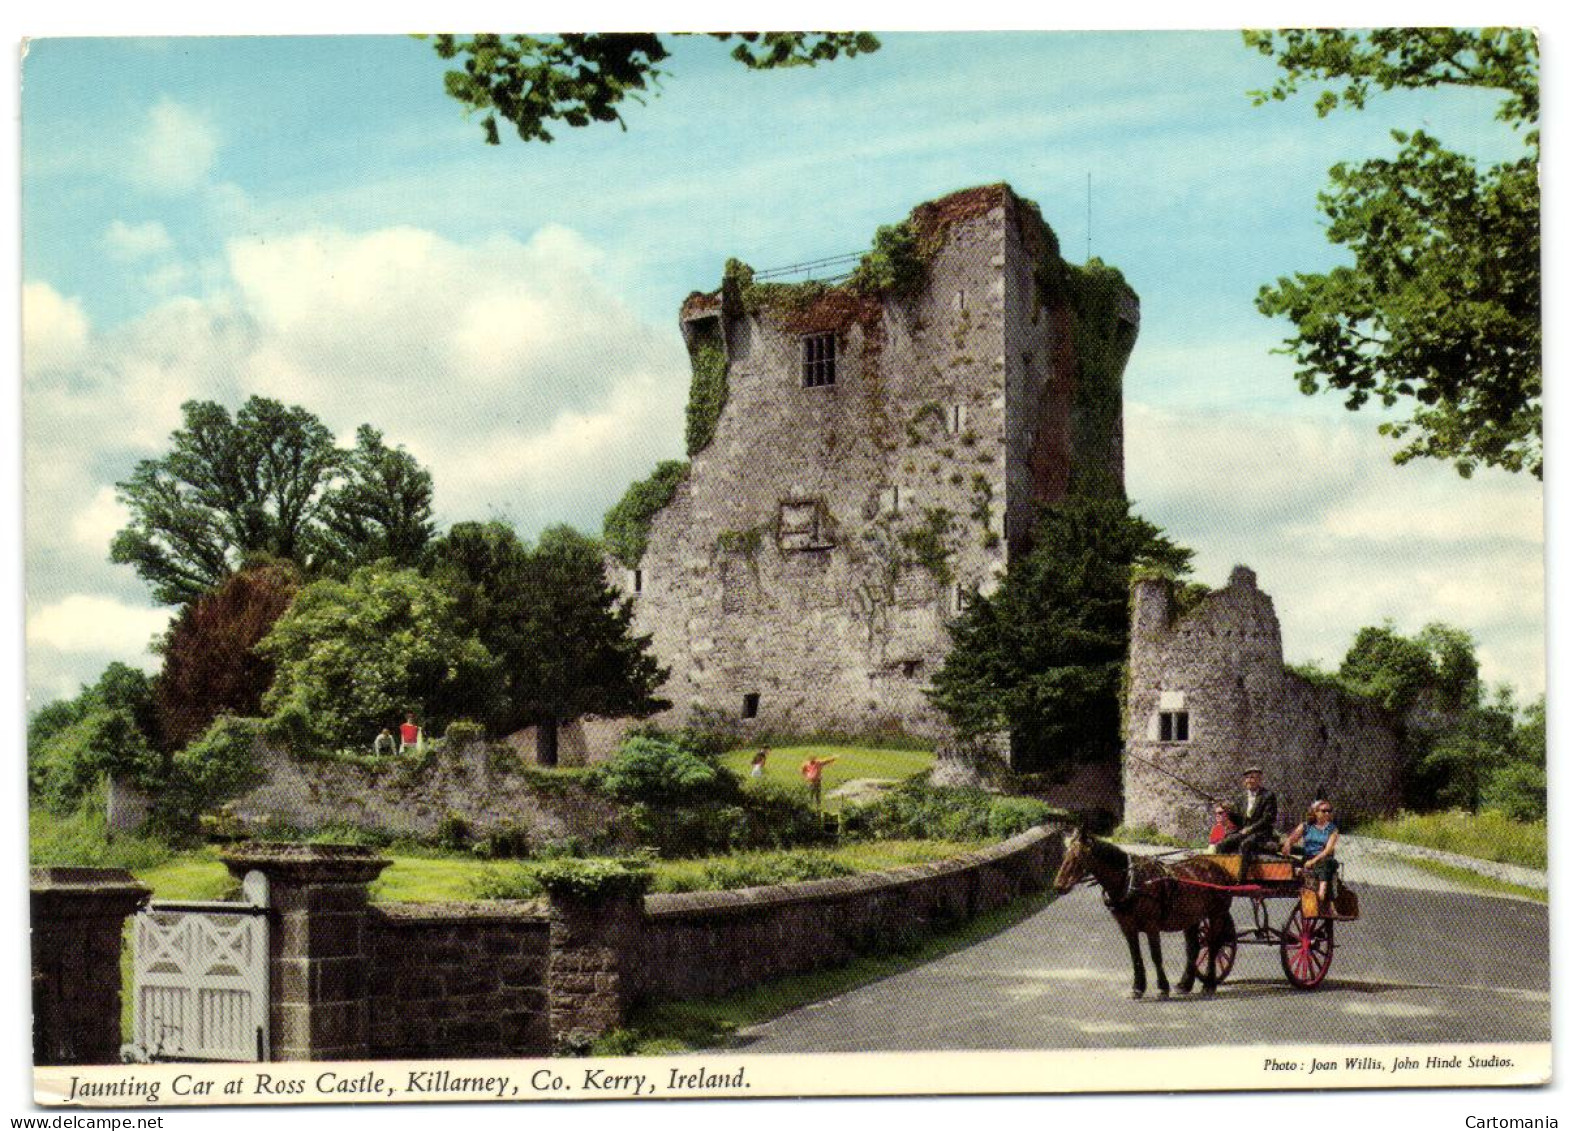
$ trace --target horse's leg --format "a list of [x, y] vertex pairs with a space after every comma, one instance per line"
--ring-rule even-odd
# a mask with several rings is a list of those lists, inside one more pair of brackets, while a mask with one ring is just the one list
[[1130, 992], [1130, 997], [1136, 1000], [1143, 997], [1146, 987], [1146, 974], [1136, 930], [1130, 927], [1124, 929], [1125, 938], [1128, 944], [1132, 961], [1134, 976], [1133, 987]]
[[1184, 929], [1184, 935], [1186, 954], [1186, 962], [1183, 975], [1176, 987], [1179, 993], [1186, 994], [1191, 992], [1196, 976], [1199, 941], [1199, 929], [1196, 923]]
[[1219, 943], [1222, 937], [1220, 924], [1229, 918], [1229, 901], [1221, 905], [1219, 913], [1212, 912], [1208, 919], [1211, 944], [1208, 951], [1206, 966], [1206, 978], [1202, 992], [1206, 995], [1213, 995], [1216, 991], [1216, 980], [1215, 980]]
[[1151, 958], [1155, 969], [1160, 997], [1169, 998], [1171, 988], [1164, 970], [1163, 965], [1160, 937], [1160, 932], [1158, 927], [1147, 934]]

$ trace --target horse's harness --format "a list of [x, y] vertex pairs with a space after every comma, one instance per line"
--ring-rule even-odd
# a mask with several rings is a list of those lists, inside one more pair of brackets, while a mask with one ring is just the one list
[[1164, 918], [1169, 908], [1174, 889], [1178, 881], [1157, 863], [1152, 875], [1149, 868], [1144, 869], [1145, 874], [1140, 877], [1140, 866], [1147, 862], [1129, 854], [1127, 869], [1127, 881], [1121, 894], [1115, 895], [1103, 887], [1102, 898], [1105, 905], [1114, 912], [1125, 912], [1142, 896], [1151, 896], [1156, 900], [1159, 916]]

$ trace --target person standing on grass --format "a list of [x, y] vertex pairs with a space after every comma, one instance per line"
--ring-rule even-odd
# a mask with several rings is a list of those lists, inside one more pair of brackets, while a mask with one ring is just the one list
[[416, 752], [422, 737], [422, 730], [416, 722], [414, 713], [408, 713], [405, 721], [400, 727], [400, 753], [409, 753]]
[[751, 762], [750, 775], [751, 779], [759, 779], [764, 776], [765, 768], [770, 751], [768, 747], [763, 747], [757, 753]]
[[838, 760], [836, 756], [821, 758], [813, 754], [801, 765], [800, 770], [808, 785], [813, 803], [820, 814], [822, 810], [822, 768]]

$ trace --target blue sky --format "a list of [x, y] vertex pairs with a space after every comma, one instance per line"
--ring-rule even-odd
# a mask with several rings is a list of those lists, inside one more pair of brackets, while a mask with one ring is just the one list
[[[144, 645], [165, 619], [131, 569], [106, 563], [107, 542], [124, 519], [112, 491], [137, 460], [163, 452], [183, 399], [273, 395], [312, 409], [342, 436], [369, 421], [433, 469], [440, 520], [503, 516], [527, 535], [562, 519], [592, 530], [629, 481], [679, 453], [687, 374], [675, 318], [682, 295], [712, 286], [729, 255], [763, 267], [865, 248], [873, 231], [923, 199], [1001, 179], [1040, 204], [1070, 259], [1093, 253], [1120, 267], [1143, 300], [1143, 328], [1127, 374], [1128, 490], [1143, 512], [1197, 552], [1198, 578], [1218, 585], [1237, 561], [1253, 565], [1281, 614], [1288, 658], [1337, 662], [1357, 627], [1390, 618], [1406, 632], [1441, 618], [1476, 634], [1487, 676], [1538, 694], [1543, 685], [1542, 491], [1536, 480], [1483, 472], [1467, 483], [1442, 464], [1391, 467], [1376, 415], [1297, 393], [1289, 360], [1270, 354], [1285, 333], [1252, 306], [1260, 283], [1336, 262], [1314, 205], [1330, 164], [1391, 152], [1390, 129], [1419, 127], [1486, 159], [1517, 152], [1489, 96], [1450, 92], [1378, 96], [1366, 111], [1316, 118], [1308, 98], [1253, 108], [1246, 92], [1271, 84], [1275, 68], [1230, 33], [888, 34], [879, 54], [810, 70], [749, 74], [706, 39], [678, 40], [659, 96], [626, 111], [627, 128], [562, 129], [555, 144], [483, 146], [478, 126], [441, 92], [442, 63], [425, 43], [406, 38], [35, 41], [24, 65], [22, 183], [26, 444], [28, 680], [33, 705], [72, 691], [114, 658], [153, 665]], [[1086, 225], [1086, 180], [1093, 179], [1093, 233]]]

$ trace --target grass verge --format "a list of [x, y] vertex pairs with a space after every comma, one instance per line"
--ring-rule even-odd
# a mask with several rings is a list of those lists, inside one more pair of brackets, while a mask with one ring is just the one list
[[1422, 814], [1402, 813], [1396, 818], [1361, 822], [1351, 831], [1364, 836], [1427, 847], [1475, 858], [1539, 869], [1547, 868], [1547, 835], [1545, 822], [1523, 822], [1512, 820], [1498, 811], [1485, 810], [1475, 814], [1457, 811]]
[[663, 1055], [725, 1047], [738, 1031], [811, 1003], [842, 994], [973, 945], [1016, 924], [1045, 907], [1053, 897], [1049, 892], [1024, 897], [1007, 907], [981, 915], [952, 930], [915, 940], [896, 952], [863, 956], [839, 967], [780, 978], [724, 997], [662, 1003], [634, 1010], [625, 1028], [609, 1034], [594, 1045], [593, 1055]]
[[1543, 903], [1548, 903], [1548, 890], [1520, 885], [1482, 875], [1464, 868], [1442, 862], [1418, 858], [1401, 858], [1402, 862], [1454, 883], [1485, 894], [1512, 895]]

